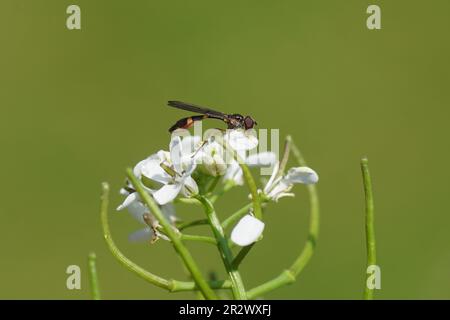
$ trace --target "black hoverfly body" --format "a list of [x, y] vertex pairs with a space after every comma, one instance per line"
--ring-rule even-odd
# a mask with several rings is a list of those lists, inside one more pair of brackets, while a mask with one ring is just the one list
[[193, 112], [199, 113], [201, 115], [196, 115], [189, 117], [183, 118], [177, 121], [173, 126], [169, 128], [169, 132], [173, 132], [175, 130], [180, 128], [185, 129], [190, 128], [196, 121], [200, 121], [208, 118], [221, 120], [226, 123], [229, 129], [246, 129], [244, 130], [252, 129], [258, 123], [250, 116], [244, 116], [240, 114], [227, 114], [207, 108], [188, 103], [177, 101], [168, 101], [168, 106], [176, 108]]

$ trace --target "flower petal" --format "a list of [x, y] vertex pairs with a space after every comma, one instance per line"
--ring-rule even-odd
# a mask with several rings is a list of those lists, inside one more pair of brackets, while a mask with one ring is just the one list
[[270, 166], [276, 163], [277, 160], [276, 155], [274, 152], [263, 152], [254, 154], [248, 156], [245, 161], [247, 165], [251, 167], [258, 166]]
[[[192, 173], [196, 168], [197, 164], [193, 158], [189, 156], [190, 157], [183, 157], [182, 160], [182, 166], [184, 171], [183, 175], [186, 176], [190, 176]], [[180, 174], [183, 171], [179, 171]]]
[[225, 174], [227, 167], [225, 163], [223, 158], [217, 154], [213, 156], [213, 159], [215, 164], [215, 168], [216, 176], [221, 176]]
[[217, 154], [215, 154], [212, 156], [204, 153], [201, 159], [201, 162], [207, 174], [214, 176], [220, 176], [224, 175], [227, 169], [227, 167], [225, 163], [223, 158]]
[[279, 166], [280, 164], [278, 160], [274, 165], [273, 171], [271, 176], [269, 180], [264, 188], [264, 193], [268, 194], [270, 190], [271, 190], [274, 183], [274, 181], [278, 174], [279, 168]]
[[134, 202], [138, 200], [139, 198], [139, 196], [137, 192], [132, 192], [134, 193], [129, 194], [125, 199], [122, 204], [118, 206], [116, 210], [119, 211], [120, 211], [126, 208]]
[[238, 150], [250, 150], [255, 148], [258, 144], [258, 140], [255, 135], [253, 130], [247, 130], [245, 131], [237, 129], [227, 130], [224, 138], [230, 145], [233, 149]]
[[274, 199], [275, 202], [278, 202], [278, 200], [284, 197], [295, 197], [295, 194], [294, 193], [284, 192], [283, 193], [279, 193]]
[[314, 184], [318, 182], [319, 178], [316, 172], [312, 169], [308, 167], [295, 167], [290, 169], [284, 179], [290, 182], [291, 183]]
[[179, 192], [180, 192], [182, 185], [178, 183], [174, 184], [169, 184], [165, 185], [154, 193], [153, 196], [156, 202], [161, 205], [164, 205], [170, 202], [174, 199], [175, 199]]
[[136, 201], [132, 203], [127, 207], [128, 212], [132, 215], [131, 216], [134, 218], [139, 222], [143, 224], [147, 224], [146, 223], [143, 218], [144, 214], [149, 213], [150, 213], [150, 211], [143, 203], [139, 201]]
[[181, 138], [178, 136], [173, 136], [170, 142], [170, 153], [171, 161], [176, 171], [180, 173], [182, 172], [182, 155], [183, 157]]
[[170, 152], [162, 150], [160, 150], [157, 152], [157, 156], [160, 162], [170, 162]]
[[130, 195], [130, 192], [125, 189], [126, 188], [121, 188], [119, 191], [120, 194], [126, 196]]
[[251, 244], [259, 239], [264, 229], [265, 225], [263, 222], [252, 216], [248, 214], [242, 218], [237, 224], [232, 231], [231, 236], [231, 240], [236, 244], [240, 246], [246, 246]]
[[190, 155], [197, 150], [198, 146], [201, 141], [201, 138], [198, 136], [194, 136], [188, 135], [190, 136], [185, 136], [182, 140], [182, 149], [183, 155]]
[[274, 183], [274, 186], [267, 195], [272, 199], [276, 201], [280, 198], [281, 198], [280, 194], [290, 191], [293, 185], [293, 184], [288, 181], [284, 179], [278, 180], [280, 179], [276, 179], [277, 182]]
[[224, 152], [222, 145], [220, 145], [217, 141], [213, 140], [214, 141], [208, 142], [204, 148], [203, 152], [207, 154], [212, 156], [216, 154], [222, 156]]
[[162, 162], [163, 160], [161, 159], [164, 152], [165, 151], [161, 150], [160, 151], [156, 153], [151, 155], [145, 159], [137, 163], [133, 169], [133, 172], [136, 177], [141, 178], [142, 168], [147, 162], [151, 161], [155, 161], [158, 163]]
[[189, 176], [184, 179], [183, 192], [183, 194], [188, 197], [193, 195], [198, 194], [199, 191], [198, 186], [196, 182], [192, 177]]
[[154, 233], [152, 229], [148, 227], [134, 232], [128, 236], [129, 241], [132, 242], [138, 242], [149, 241], [153, 239], [154, 235]]
[[163, 184], [167, 184], [172, 178], [160, 165], [161, 161], [158, 156], [158, 158], [146, 159], [145, 162], [141, 163], [140, 168], [141, 174], [145, 176], [147, 178]]
[[241, 168], [237, 161], [233, 160], [226, 170], [224, 177], [224, 181], [233, 181], [237, 185], [243, 185], [243, 173]]
[[137, 178], [141, 178], [142, 170], [142, 166], [147, 162], [148, 158], [137, 163], [133, 169], [134, 176], [135, 175]]

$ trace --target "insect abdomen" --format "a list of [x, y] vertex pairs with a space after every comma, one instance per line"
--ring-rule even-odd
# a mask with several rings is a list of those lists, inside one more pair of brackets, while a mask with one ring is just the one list
[[170, 133], [179, 128], [186, 129], [190, 128], [194, 123], [196, 121], [202, 120], [209, 117], [206, 115], [197, 115], [195, 116], [183, 118], [177, 121], [173, 126], [169, 128], [169, 131]]

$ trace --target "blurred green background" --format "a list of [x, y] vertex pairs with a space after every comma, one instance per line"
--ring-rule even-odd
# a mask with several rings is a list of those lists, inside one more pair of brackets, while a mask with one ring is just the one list
[[[0, 8], [0, 57], [1, 149], [0, 298], [89, 299], [86, 265], [89, 251], [97, 252], [100, 281], [104, 299], [145, 299], [194, 298], [192, 294], [168, 294], [126, 271], [110, 254], [102, 238], [98, 209], [101, 181], [109, 181], [112, 191], [110, 219], [113, 235], [120, 249], [136, 262], [163, 276], [183, 279], [184, 273], [170, 245], [162, 241], [153, 246], [129, 243], [126, 235], [140, 227], [127, 213], [113, 210], [122, 201], [117, 192], [124, 180], [124, 169], [169, 144], [168, 127], [185, 112], [167, 109], [166, 100], [175, 99], [213, 106], [224, 111], [251, 114], [258, 120], [259, 128], [280, 128], [280, 135], [292, 134], [311, 165], [320, 174], [321, 232], [315, 256], [295, 284], [275, 291], [266, 297], [277, 299], [361, 299], [365, 272], [364, 202], [359, 163], [360, 156], [369, 156], [375, 191], [378, 258], [382, 271], [382, 289], [376, 297], [387, 299], [450, 299], [450, 249], [448, 188], [450, 155], [448, 146], [450, 46], [448, 39], [450, 3], [446, 0], [424, 1], [210, 1], [60, 1], [2, 0]], [[297, 185], [295, 199], [288, 198], [268, 207], [265, 239], [253, 249], [241, 272], [249, 288], [278, 274], [281, 269], [289, 265], [303, 245], [307, 233], [308, 207], [306, 188]], [[198, 243], [190, 247], [205, 273], [221, 265], [215, 249]], [[247, 193], [237, 189], [217, 204], [221, 218], [238, 208]], [[67, 291], [65, 268], [73, 263], [82, 266], [82, 290]], [[82, 11], [82, 31], [68, 31], [65, 25], [67, 5], [78, 4]], [[379, 4], [382, 11], [382, 30], [372, 32], [365, 27], [367, 5]], [[201, 217], [201, 211], [183, 207], [181, 217]]]

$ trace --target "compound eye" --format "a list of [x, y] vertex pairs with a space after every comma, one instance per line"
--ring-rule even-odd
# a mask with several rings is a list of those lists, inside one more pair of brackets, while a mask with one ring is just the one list
[[251, 117], [247, 116], [246, 118], [245, 116], [244, 125], [246, 130], [248, 129], [252, 129], [256, 123]]

